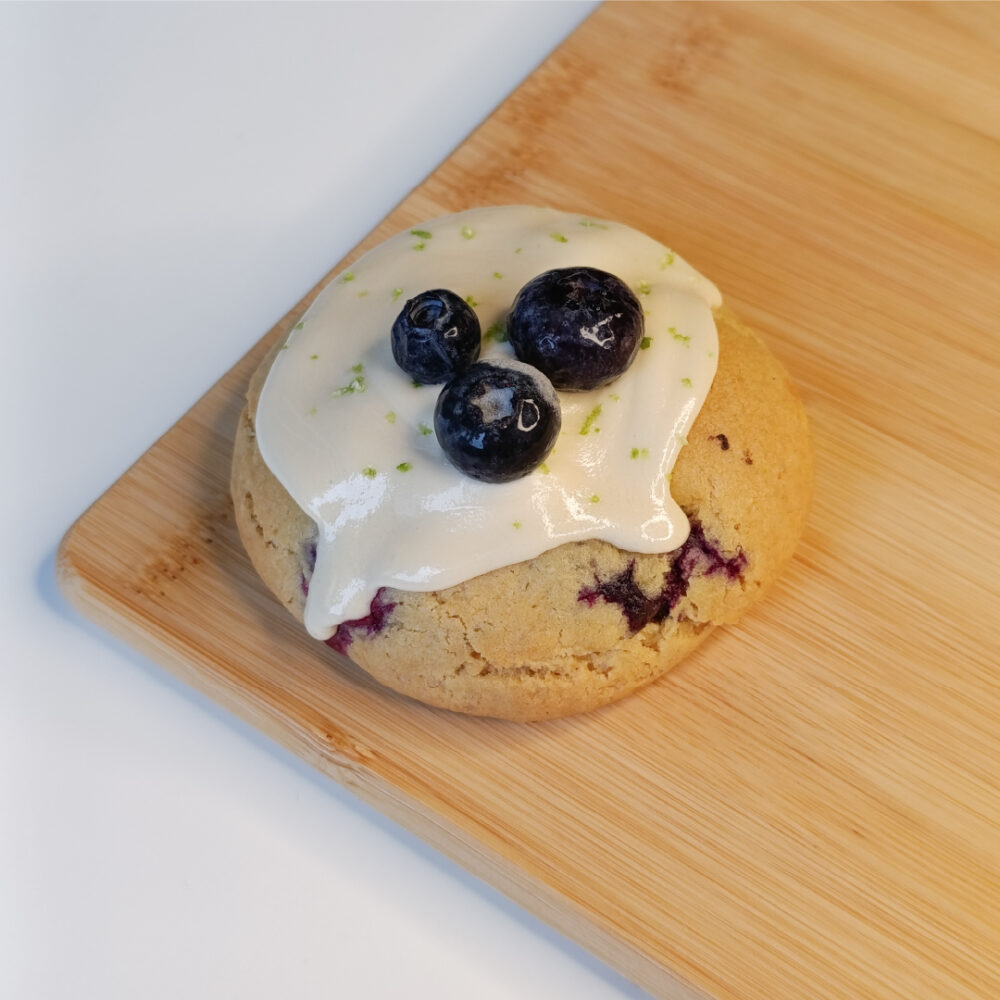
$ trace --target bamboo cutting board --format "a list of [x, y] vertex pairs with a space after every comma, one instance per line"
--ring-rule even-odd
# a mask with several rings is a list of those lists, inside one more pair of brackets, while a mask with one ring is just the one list
[[230, 442], [248, 376], [274, 338], [286, 334], [315, 289], [79, 520], [61, 547], [60, 576], [74, 602], [99, 621], [568, 934], [658, 997], [775, 1000], [790, 998], [995, 998], [1000, 996], [1000, 429], [996, 405], [1000, 312], [1000, 11], [996, 5], [614, 5], [599, 10], [349, 257], [421, 219], [483, 203], [544, 203], [628, 222], [665, 240], [717, 283], [736, 310], [762, 330], [801, 388], [813, 423], [818, 460], [815, 508], [797, 558], [769, 599], [739, 627], [717, 635], [672, 675], [638, 696], [587, 717], [529, 726], [457, 718], [389, 695], [302, 632], [258, 583], [236, 539], [227, 491]]

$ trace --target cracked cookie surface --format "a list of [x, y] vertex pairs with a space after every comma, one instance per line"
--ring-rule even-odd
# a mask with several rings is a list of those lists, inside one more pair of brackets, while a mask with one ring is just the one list
[[[346, 654], [382, 684], [426, 703], [465, 713], [528, 721], [571, 715], [615, 701], [660, 677], [705, 639], [715, 626], [733, 623], [763, 594], [791, 556], [804, 524], [812, 482], [812, 460], [806, 416], [783, 368], [752, 331], [725, 309], [716, 312], [720, 363], [713, 385], [673, 470], [670, 490], [691, 521], [690, 539], [676, 552], [652, 555], [623, 552], [603, 541], [567, 542], [531, 560], [495, 570], [435, 593], [380, 589], [366, 618], [342, 624], [328, 644]], [[255, 568], [276, 597], [301, 621], [315, 552], [315, 528], [263, 463], [254, 438], [253, 412], [274, 353], [254, 373], [236, 437], [231, 482], [237, 525]]]

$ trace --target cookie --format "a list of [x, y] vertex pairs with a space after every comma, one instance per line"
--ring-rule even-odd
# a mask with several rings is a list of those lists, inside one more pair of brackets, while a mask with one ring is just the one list
[[[327, 642], [386, 686], [434, 707], [524, 722], [551, 719], [591, 710], [622, 698], [662, 676], [704, 640], [716, 626], [734, 623], [763, 595], [793, 554], [806, 516], [812, 481], [812, 459], [806, 415], [785, 371], [755, 333], [724, 308], [716, 309], [719, 366], [670, 474], [670, 493], [691, 524], [687, 540], [673, 551], [639, 554], [595, 538], [565, 542], [538, 554], [437, 590], [418, 591], [382, 586], [368, 603], [367, 614], [339, 623]], [[237, 525], [247, 551], [262, 580], [297, 619], [303, 620], [317, 552], [316, 526], [266, 465], [257, 441], [257, 408], [268, 371], [283, 345], [279, 343], [253, 376], [236, 437], [231, 482]]]

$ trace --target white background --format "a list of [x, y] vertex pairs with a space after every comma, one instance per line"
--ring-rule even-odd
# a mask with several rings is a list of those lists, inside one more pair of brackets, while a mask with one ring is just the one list
[[316, 5], [0, 5], [0, 521], [4, 534], [0, 599], [0, 996], [15, 998], [471, 998], [636, 998], [643, 995], [610, 970], [321, 776], [71, 611], [54, 585], [54, 550], [70, 523], [253, 344], [305, 291], [440, 162], [592, 10], [592, 4], [371, 4]]

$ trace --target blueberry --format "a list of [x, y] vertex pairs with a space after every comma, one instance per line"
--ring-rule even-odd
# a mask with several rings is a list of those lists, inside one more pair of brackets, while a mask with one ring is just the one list
[[637, 298], [624, 282], [610, 273], [591, 267], [573, 267], [547, 271], [530, 280], [517, 294], [508, 321], [508, 334], [518, 358], [544, 372], [557, 389], [588, 390], [607, 384], [622, 374], [632, 362], [639, 348], [644, 328], [643, 311]]
[[472, 364], [442, 389], [435, 408], [434, 425], [437, 438], [448, 459], [461, 471], [481, 481], [499, 483], [521, 478], [542, 463], [553, 447], [561, 427], [561, 412], [557, 395], [549, 380], [538, 370], [512, 359], [493, 359]]
[[398, 365], [418, 383], [432, 384], [445, 382], [480, 357], [481, 333], [478, 316], [465, 301], [452, 291], [439, 289], [423, 292], [407, 301], [391, 327], [391, 340], [393, 356]]

